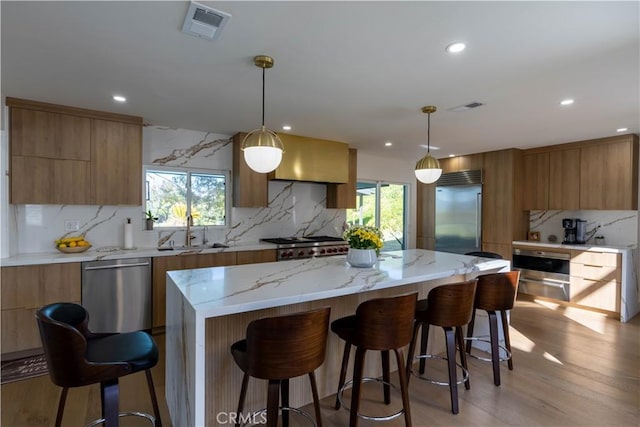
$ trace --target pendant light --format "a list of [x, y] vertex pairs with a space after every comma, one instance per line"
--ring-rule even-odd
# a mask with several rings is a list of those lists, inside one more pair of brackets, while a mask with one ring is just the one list
[[416, 163], [415, 171], [415, 175], [418, 180], [426, 184], [430, 184], [436, 182], [440, 177], [442, 173], [442, 170], [440, 166], [439, 161], [430, 155], [430, 115], [436, 111], [436, 106], [426, 106], [422, 108], [422, 112], [428, 114], [427, 144], [427, 154]]
[[272, 57], [261, 55], [254, 57], [254, 65], [262, 69], [262, 123], [261, 128], [253, 130], [244, 137], [241, 147], [244, 153], [244, 159], [248, 166], [253, 170], [259, 173], [267, 173], [276, 169], [281, 162], [284, 149], [282, 142], [276, 133], [266, 128], [264, 124], [265, 110], [265, 68], [273, 68], [274, 62]]

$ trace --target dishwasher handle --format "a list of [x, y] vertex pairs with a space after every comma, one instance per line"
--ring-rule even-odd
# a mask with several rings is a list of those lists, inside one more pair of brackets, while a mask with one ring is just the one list
[[100, 266], [88, 266], [83, 269], [87, 271], [89, 270], [93, 270], [112, 269], [117, 268], [134, 267], [147, 266], [151, 265], [147, 262], [146, 262], [141, 263], [119, 264], [115, 264]]

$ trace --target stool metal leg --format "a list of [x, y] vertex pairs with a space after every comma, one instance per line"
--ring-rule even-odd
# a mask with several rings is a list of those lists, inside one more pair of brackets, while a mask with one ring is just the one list
[[[281, 404], [283, 408], [289, 408], [289, 379], [283, 379], [280, 384]], [[282, 410], [282, 427], [289, 427], [289, 410]]]
[[498, 343], [498, 330], [496, 312], [494, 311], [488, 311], [489, 324], [490, 334], [491, 356], [493, 372], [494, 382], [496, 386], [500, 385], [500, 369], [499, 365], [500, 359]]
[[[345, 345], [343, 354], [342, 363], [339, 380], [338, 389], [339, 394], [340, 389], [344, 386], [350, 354], [351, 345], [349, 342], [345, 342]], [[341, 408], [341, 404], [337, 396], [336, 398], [335, 409], [337, 410]]]
[[420, 322], [414, 322], [412, 339], [411, 339], [407, 356], [406, 369], [407, 385], [409, 381], [411, 376], [411, 374], [413, 361], [415, 350], [418, 331], [420, 327]]
[[[509, 327], [507, 319], [507, 312], [504, 310], [500, 310], [500, 314], [502, 322], [503, 329], [505, 342], [505, 346], [508, 351], [509, 355], [512, 355], [511, 346], [510, 342]], [[513, 366], [512, 357], [508, 357], [508, 366], [509, 370], [513, 370]]]
[[154, 426], [157, 427], [162, 427], [162, 425], [159, 408], [152, 377], [150, 368], [145, 371], [148, 386], [152, 402], [155, 417], [155, 421]]
[[316, 423], [317, 427], [322, 427], [322, 423], [320, 410], [319, 399], [316, 381], [315, 377], [315, 373], [313, 371], [308, 374], [309, 376], [313, 398]]
[[449, 383], [452, 411], [455, 415], [459, 412], [458, 405], [457, 377], [456, 370], [456, 354], [455, 331], [450, 327], [444, 328], [446, 341], [446, 348], [448, 367]]
[[277, 427], [278, 421], [279, 406], [279, 402], [280, 380], [269, 380], [268, 388], [267, 409], [267, 418], [266, 427]]
[[[242, 413], [246, 396], [247, 389], [250, 376], [246, 373], [244, 373], [241, 387], [241, 391], [238, 405], [237, 414], [238, 416]], [[236, 426], [239, 427], [241, 425], [239, 420], [237, 420]]]
[[63, 416], [64, 410], [68, 389], [67, 387], [64, 387], [61, 394], [59, 402], [55, 425], [56, 427], [60, 427]]
[[[466, 354], [464, 347], [464, 338], [463, 334], [462, 327], [456, 327], [456, 332], [457, 344], [459, 351], [460, 357], [460, 361], [463, 368], [463, 373], [465, 369], [468, 373], [468, 368]], [[470, 375], [467, 374], [465, 377], [465, 389], [470, 390], [470, 378], [469, 380]]]
[[[429, 328], [430, 328], [429, 324], [422, 323], [421, 339], [420, 354], [427, 354], [427, 347], [429, 332]], [[426, 360], [424, 359], [420, 359], [419, 364], [419, 373], [424, 375]]]
[[360, 399], [361, 386], [363, 374], [363, 368], [366, 351], [367, 350], [360, 347], [357, 347], [356, 351], [354, 368], [353, 379], [353, 383], [350, 413], [350, 427], [357, 427], [359, 419], [358, 415]]
[[389, 405], [391, 400], [390, 393], [390, 385], [389, 387], [390, 379], [390, 370], [389, 351], [387, 350], [385, 351], [381, 351], [382, 366], [383, 378], [383, 392], [384, 400], [385, 404]]
[[119, 423], [119, 390], [118, 379], [107, 381], [101, 383], [101, 396], [102, 416], [104, 420], [104, 427], [118, 427]]
[[[467, 327], [467, 338], [469, 338], [473, 337], [474, 326], [475, 322], [476, 309], [474, 306], [472, 313], [471, 321], [470, 322]], [[472, 343], [469, 339], [466, 344], [466, 352], [470, 354], [471, 352]]]
[[404, 364], [404, 357], [402, 349], [394, 349], [395, 354], [398, 367], [399, 380], [403, 404], [403, 408], [406, 427], [411, 427], [410, 401], [408, 391], [408, 376], [405, 369]]

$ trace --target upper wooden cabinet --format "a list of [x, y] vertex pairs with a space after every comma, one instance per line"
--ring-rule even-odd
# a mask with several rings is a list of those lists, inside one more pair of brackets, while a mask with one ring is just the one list
[[333, 183], [327, 184], [327, 194], [326, 207], [328, 208], [341, 209], [355, 209], [357, 200], [356, 192], [357, 182], [357, 149], [349, 149], [349, 166], [348, 182], [344, 184], [335, 184]]
[[528, 210], [539, 209], [544, 210], [548, 208], [549, 188], [549, 152], [526, 154], [523, 157], [523, 173], [525, 178], [523, 196], [523, 209]]
[[458, 156], [441, 159], [439, 161], [443, 173], [447, 173], [468, 170], [481, 170], [483, 167], [483, 153], [477, 153], [475, 154]]
[[627, 135], [620, 138], [613, 138], [608, 142], [595, 145], [591, 145], [581, 148], [580, 175], [580, 209], [626, 210], [638, 210], [638, 135]]
[[93, 119], [92, 124], [92, 176], [94, 184], [95, 197], [94, 204], [101, 205], [140, 205], [142, 201], [142, 187], [141, 183], [142, 169], [142, 130], [140, 125], [106, 120]]
[[549, 186], [548, 209], [553, 210], [575, 210], [580, 209], [580, 184], [581, 180], [580, 165], [580, 149], [574, 148], [549, 152]]
[[14, 204], [108, 204], [141, 205], [142, 141], [142, 118], [11, 98], [7, 98], [6, 103], [9, 108], [10, 124], [10, 201]]

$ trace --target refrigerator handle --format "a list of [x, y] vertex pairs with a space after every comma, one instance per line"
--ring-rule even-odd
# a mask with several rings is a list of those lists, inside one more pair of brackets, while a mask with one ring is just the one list
[[482, 195], [480, 192], [476, 194], [476, 247], [481, 251], [481, 222], [482, 218], [481, 211], [482, 199]]

